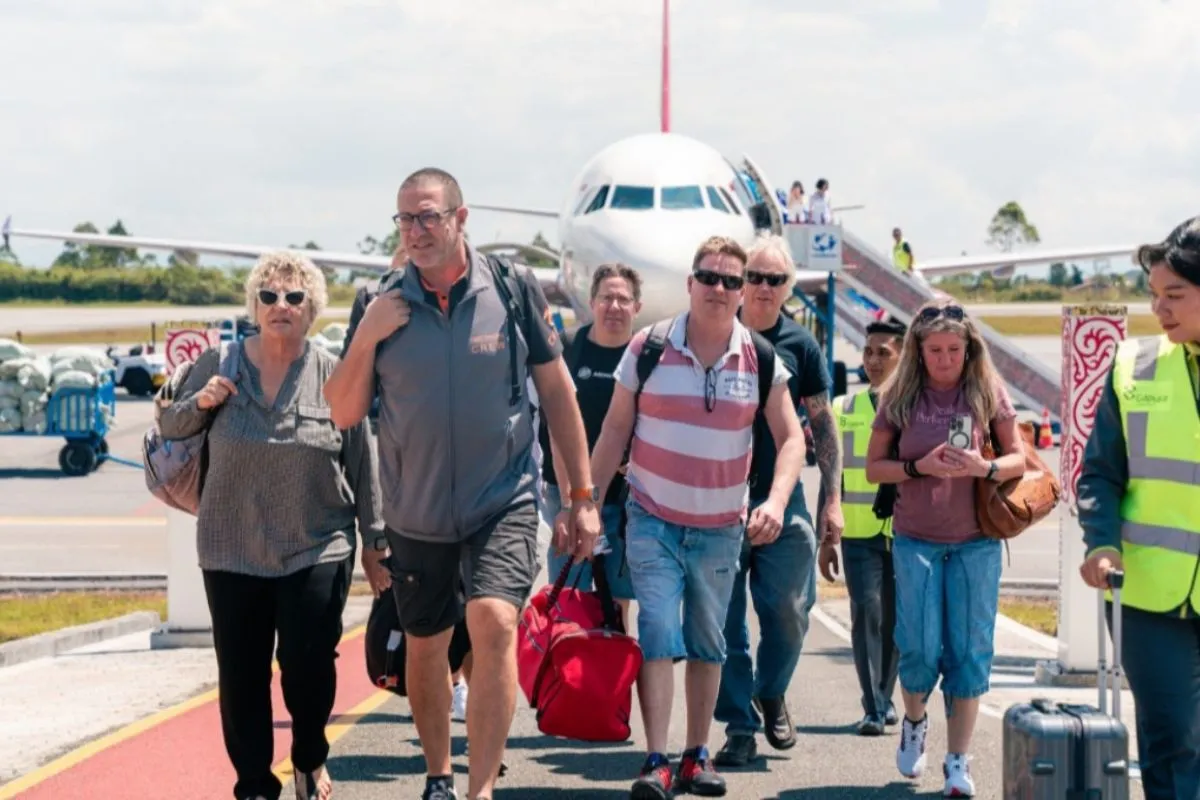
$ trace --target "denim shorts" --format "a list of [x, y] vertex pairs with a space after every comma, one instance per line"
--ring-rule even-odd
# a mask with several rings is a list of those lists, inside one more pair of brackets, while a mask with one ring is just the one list
[[627, 504], [626, 552], [634, 590], [638, 603], [638, 638], [645, 660], [687, 660], [723, 664], [726, 656], [724, 626], [743, 543], [745, 527], [742, 523], [719, 528], [694, 528], [666, 522], [650, 514], [631, 498]]
[[940, 544], [914, 539], [895, 530], [893, 549], [896, 605], [895, 643], [899, 652], [899, 677], [904, 690], [928, 698], [940, 679], [944, 697], [970, 699], [988, 692], [994, 648], [993, 644], [1002, 562], [1000, 541], [984, 538], [957, 544]]
[[[601, 507], [601, 524], [611, 552], [605, 555], [605, 572], [613, 598], [631, 600], [634, 596], [629, 570], [625, 557], [625, 543], [622, 538], [620, 528], [621, 506], [613, 504], [606, 504]], [[561, 494], [558, 486], [546, 483], [543, 487], [540, 508], [545, 523], [553, 530], [554, 521], [562, 507]], [[575, 586], [582, 590], [591, 590], [593, 586], [591, 561], [585, 561], [572, 567], [567, 579], [567, 586]], [[547, 555], [547, 581], [554, 582], [569, 557], [555, 552], [552, 539]]]

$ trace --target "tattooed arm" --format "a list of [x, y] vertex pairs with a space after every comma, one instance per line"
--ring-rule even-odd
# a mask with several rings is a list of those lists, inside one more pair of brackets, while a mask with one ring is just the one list
[[828, 395], [823, 393], [804, 398], [814, 441], [814, 447], [821, 477], [821, 492], [825, 502], [819, 510], [820, 519], [818, 538], [836, 543], [840, 540], [844, 526], [844, 521], [840, 504], [842, 473], [842, 463], [837, 426]]

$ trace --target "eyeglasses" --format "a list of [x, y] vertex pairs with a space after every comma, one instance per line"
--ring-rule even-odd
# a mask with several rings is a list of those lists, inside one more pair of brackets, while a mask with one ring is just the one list
[[457, 210], [456, 208], [449, 208], [443, 211], [427, 210], [414, 215], [406, 212], [400, 212], [392, 216], [392, 220], [402, 232], [410, 230], [415, 222], [422, 230], [428, 232], [431, 227], [441, 222], [443, 218]]
[[950, 320], [961, 321], [965, 318], [966, 312], [961, 306], [955, 305], [949, 305], [944, 307], [928, 307], [923, 309], [918, 316], [918, 319], [923, 322], [930, 322], [943, 316]]
[[[270, 289], [260, 288], [257, 292], [258, 301], [266, 306], [273, 306], [277, 304], [281, 296], [279, 292]], [[304, 301], [307, 293], [303, 290], [294, 290], [281, 294], [287, 305], [294, 307], [300, 306]]]
[[632, 306], [636, 301], [632, 298], [618, 295], [605, 294], [597, 296], [596, 301], [601, 305], [614, 305], [620, 308], [627, 308]]
[[787, 274], [777, 273], [765, 273], [754, 271], [748, 271], [746, 274], [746, 281], [753, 285], [757, 285], [765, 282], [769, 287], [776, 288], [785, 284], [788, 278]]
[[716, 398], [717, 370], [710, 368], [706, 368], [705, 373], [705, 407], [707, 412], [713, 412], [715, 408]]
[[743, 288], [744, 280], [743, 276], [724, 274], [709, 270], [694, 270], [693, 277], [704, 286], [710, 287], [714, 287], [719, 283], [728, 291], [737, 291]]

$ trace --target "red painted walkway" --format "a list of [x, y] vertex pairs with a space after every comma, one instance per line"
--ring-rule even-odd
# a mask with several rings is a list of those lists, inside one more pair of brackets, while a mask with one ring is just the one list
[[[198, 705], [181, 704], [182, 713], [175, 713], [130, 737], [88, 755], [83, 760], [44, 778], [37, 784], [13, 796], [26, 800], [56, 800], [87, 797], [171, 798], [175, 800], [208, 800], [231, 796], [235, 777], [224, 749], [215, 690]], [[341, 717], [379, 693], [366, 676], [362, 629], [351, 632], [339, 646], [337, 695], [331, 724], [353, 724], [357, 719]], [[279, 673], [276, 669], [272, 689], [275, 730], [274, 766], [277, 770], [290, 757], [290, 720], [280, 690]], [[29, 775], [51, 772], [73, 756], [69, 754]], [[74, 755], [94, 749], [97, 745], [84, 745]], [[11, 796], [1, 786], [0, 797]], [[135, 722], [130, 729], [145, 724]]]

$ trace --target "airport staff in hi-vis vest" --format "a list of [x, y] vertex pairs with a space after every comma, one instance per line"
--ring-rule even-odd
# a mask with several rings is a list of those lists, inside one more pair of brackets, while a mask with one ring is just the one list
[[913, 266], [914, 256], [910, 245], [904, 237], [900, 228], [896, 226], [892, 233], [894, 244], [892, 254], [893, 266], [902, 273], [911, 275], [913, 271]]
[[1147, 273], [1153, 308], [1164, 334], [1121, 342], [1099, 404], [1077, 484], [1077, 506], [1088, 554], [1080, 572], [1090, 587], [1103, 588], [1110, 570], [1123, 570], [1122, 609], [1124, 666], [1135, 701], [1138, 754], [1146, 800], [1200, 799], [1200, 216], [1176, 226], [1164, 242], [1140, 247], [1135, 259]]
[[[833, 406], [842, 436], [843, 461], [842, 504], [845, 520], [841, 551], [850, 601], [853, 656], [862, 694], [863, 717], [856, 728], [861, 736], [882, 736], [886, 725], [895, 725], [899, 719], [892, 699], [897, 679], [898, 657], [893, 635], [895, 624], [895, 597], [891, 547], [891, 518], [879, 519], [875, 512], [877, 486], [866, 479], [866, 455], [880, 389], [898, 365], [906, 327], [900, 322], [873, 322], [867, 327], [862, 359], [870, 387], [834, 399]], [[823, 542], [819, 558], [820, 571], [826, 580], [833, 581], [838, 565], [837, 546]]]

